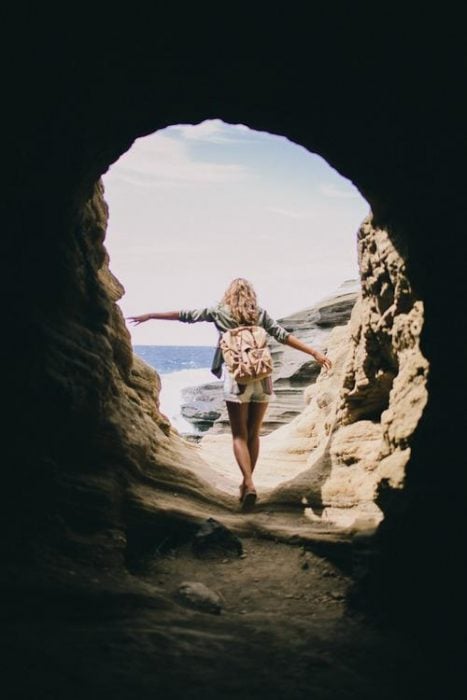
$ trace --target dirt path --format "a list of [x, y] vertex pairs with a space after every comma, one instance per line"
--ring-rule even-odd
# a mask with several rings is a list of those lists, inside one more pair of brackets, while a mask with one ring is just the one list
[[[71, 598], [21, 602], [13, 617], [2, 625], [8, 644], [2, 655], [6, 670], [4, 687], [10, 688], [6, 698], [63, 699], [110, 697], [123, 700], [142, 700], [160, 698], [178, 700], [244, 699], [295, 700], [354, 698], [362, 699], [417, 698], [417, 656], [409, 644], [377, 630], [362, 618], [345, 614], [345, 596], [351, 580], [335, 566], [300, 546], [263, 539], [243, 537], [244, 557], [229, 555], [199, 559], [188, 544], [148, 559], [143, 570], [128, 579], [147, 589], [149, 595], [138, 598], [117, 590], [104, 578], [88, 582], [95, 584], [95, 595], [89, 596], [89, 585]], [[176, 601], [177, 588], [184, 581], [201, 582], [222, 596], [224, 606], [220, 615], [196, 610]]]
[[[243, 538], [244, 558], [233, 555], [216, 558], [198, 559], [187, 545], [154, 559], [143, 577], [149, 583], [156, 583], [165, 594], [173, 598], [179, 585], [186, 581], [200, 582], [223, 597], [224, 606], [220, 616], [185, 609], [184, 641], [179, 663], [183, 693], [176, 697], [204, 698], [208, 697], [249, 698], [375, 698], [414, 697], [409, 692], [414, 652], [374, 628], [362, 618], [346, 614], [345, 598], [351, 581], [339, 568], [305, 548], [257, 538]], [[180, 631], [175, 634], [181, 644], [183, 636]]]
[[333, 618], [341, 616], [345, 594], [349, 581], [336, 567], [301, 547], [252, 538], [243, 538], [244, 554], [240, 557], [232, 553], [202, 557], [194, 556], [188, 544], [154, 559], [143, 577], [149, 582], [155, 583], [170, 595], [182, 581], [198, 581], [218, 592], [224, 599], [223, 617], [232, 619], [239, 615], [254, 616], [293, 616], [299, 609], [306, 616], [324, 615]]

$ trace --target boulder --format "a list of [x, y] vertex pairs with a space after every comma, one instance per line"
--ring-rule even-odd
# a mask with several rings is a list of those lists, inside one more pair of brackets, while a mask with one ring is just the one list
[[242, 541], [225, 526], [214, 518], [210, 517], [203, 523], [195, 534], [192, 540], [192, 549], [197, 556], [203, 556], [211, 554], [220, 554], [233, 553], [239, 556], [243, 553]]
[[179, 585], [175, 593], [175, 599], [182, 604], [200, 611], [215, 614], [220, 614], [223, 607], [223, 601], [220, 595], [202, 583], [190, 581], [185, 581]]

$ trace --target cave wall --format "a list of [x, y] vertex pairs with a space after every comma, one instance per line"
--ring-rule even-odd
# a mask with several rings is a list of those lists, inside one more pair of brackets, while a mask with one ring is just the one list
[[130, 485], [152, 484], [164, 490], [175, 484], [178, 492], [187, 489], [194, 495], [204, 489], [209, 498], [211, 488], [196, 477], [193, 470], [203, 471], [203, 466], [191, 447], [184, 442], [159, 409], [160, 378], [154, 370], [133, 354], [130, 335], [118, 303], [125, 290], [109, 269], [109, 257], [103, 243], [109, 216], [102, 183], [98, 181], [75, 223], [61, 240], [49, 263], [65, 278], [60, 295], [44, 302], [38, 294], [38, 305], [29, 305], [34, 314], [32, 330], [22, 320], [21, 331], [31, 333], [31, 338], [15, 345], [15, 362], [24, 362], [24, 368], [14, 378], [17, 382], [10, 419], [10, 437], [5, 446], [10, 471], [6, 475], [10, 495], [3, 511], [4, 521], [16, 524], [2, 540], [6, 561], [32, 568], [44, 566], [44, 551], [54, 551], [94, 561], [96, 548], [100, 552], [98, 561], [123, 564], [127, 534], [131, 527], [131, 501], [139, 498], [136, 493], [130, 495]]
[[[410, 458], [411, 442], [428, 400], [427, 384], [430, 365], [420, 350], [420, 338], [423, 327], [423, 301], [416, 296], [407, 273], [407, 251], [396, 250], [387, 231], [373, 226], [370, 218], [363, 223], [357, 235], [359, 266], [362, 290], [360, 302], [349, 324], [348, 350], [343, 369], [343, 380], [336, 412], [336, 424], [342, 427], [346, 435], [338, 452], [337, 462], [343, 464], [358, 463], [359, 450], [365, 451], [364, 438], [365, 430], [355, 430], [356, 424], [372, 426], [379, 425], [381, 437], [378, 450], [369, 461], [367, 468], [376, 470], [375, 489], [382, 480], [390, 482], [392, 487], [401, 489], [405, 481], [406, 466]], [[352, 453], [356, 448], [356, 458]]]
[[[459, 439], [465, 424], [465, 410], [448, 411], [464, 393], [465, 368], [455, 360], [455, 344], [443, 342], [462, 318], [464, 229], [461, 165], [464, 148], [464, 118], [459, 99], [457, 41], [437, 31], [435, 43], [427, 42], [419, 23], [413, 27], [396, 17], [393, 23], [350, 16], [323, 26], [318, 21], [292, 43], [303, 52], [274, 51], [255, 36], [238, 52], [238, 36], [219, 43], [209, 55], [202, 54], [198, 37], [177, 37], [169, 33], [112, 34], [107, 31], [57, 32], [43, 23], [24, 33], [11, 50], [6, 92], [4, 163], [3, 253], [2, 296], [10, 341], [2, 344], [3, 389], [9, 405], [4, 420], [3, 490], [8, 496], [3, 510], [2, 545], [5, 560], [27, 565], [26, 551], [36, 552], [39, 540], [48, 545], [68, 527], [99, 534], [120, 524], [126, 484], [138, 479], [148, 451], [165, 443], [167, 423], [143, 402], [134, 403], [134, 394], [155, 396], [157, 380], [130, 362], [122, 324], [110, 302], [121, 290], [108, 273], [96, 274], [104, 259], [101, 203], [94, 200], [96, 183], [112, 162], [130, 147], [135, 138], [171, 124], [214, 117], [283, 135], [320, 155], [357, 186], [372, 208], [375, 227], [387, 230], [395, 247], [403, 253], [413, 294], [423, 302], [425, 320], [419, 343], [430, 367], [428, 386], [429, 401], [413, 437], [403, 496], [388, 486], [380, 491], [379, 504], [389, 514], [378, 531], [378, 554], [364, 586], [366, 600], [430, 630], [445, 626], [446, 608], [462, 580], [458, 568], [459, 534], [462, 530], [463, 489], [449, 489], [449, 521], [433, 517], [433, 508], [446, 500], [446, 480], [462, 479], [464, 457]], [[444, 553], [454, 572], [449, 580], [430, 564], [433, 547]], [[434, 592], [446, 592], [444, 611], [425, 616]], [[143, 443], [131, 428], [132, 420], [151, 424], [152, 437]], [[115, 419], [128, 421], [124, 437], [115, 430]]]

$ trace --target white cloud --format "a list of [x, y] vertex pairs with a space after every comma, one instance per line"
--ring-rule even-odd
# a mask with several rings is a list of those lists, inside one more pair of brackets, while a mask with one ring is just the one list
[[115, 164], [110, 168], [109, 177], [116, 177], [130, 184], [151, 187], [162, 185], [183, 185], [225, 182], [239, 182], [253, 175], [246, 166], [233, 163], [216, 163], [194, 160], [190, 155], [189, 149], [185, 143], [162, 132], [156, 132], [150, 136], [137, 139], [130, 150]]

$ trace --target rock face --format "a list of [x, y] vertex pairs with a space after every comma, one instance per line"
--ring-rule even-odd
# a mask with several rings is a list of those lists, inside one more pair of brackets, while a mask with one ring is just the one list
[[182, 399], [181, 414], [185, 419], [193, 424], [198, 431], [204, 432], [210, 429], [213, 425], [220, 417], [223, 411], [224, 403], [222, 389], [222, 382], [218, 381], [208, 383], [193, 387], [187, 387], [182, 390]]
[[[315, 381], [320, 371], [319, 365], [305, 355], [270, 338], [269, 344], [274, 363], [274, 397], [269, 404], [266, 418], [263, 424], [262, 435], [267, 434], [288, 422], [303, 410], [303, 389]], [[326, 349], [327, 339], [333, 327], [346, 324], [356, 300], [360, 281], [348, 280], [335, 294], [310, 307], [286, 317], [278, 319], [279, 323], [298, 338], [322, 351]], [[229, 433], [230, 429], [220, 380], [197, 387], [188, 388], [183, 391], [182, 415], [200, 430], [214, 434]]]
[[[347, 325], [334, 327], [326, 340], [327, 352], [334, 365], [330, 372], [321, 371], [316, 382], [308, 386], [304, 392], [306, 407], [296, 418], [265, 438], [256, 471], [274, 473], [280, 467], [279, 483], [262, 497], [266, 504], [304, 503], [306, 515], [315, 521], [323, 520], [346, 527], [362, 522], [375, 526], [384, 516], [376, 502], [381, 482], [399, 490], [404, 484], [406, 465], [409, 459], [411, 440], [427, 401], [428, 363], [420, 351], [420, 335], [423, 324], [423, 305], [411, 288], [402, 256], [397, 252], [386, 231], [373, 227], [370, 217], [357, 233], [362, 290]], [[226, 436], [207, 435], [200, 443], [206, 459], [215, 467], [218, 452], [222, 452], [222, 463], [234, 461], [229, 457], [230, 439]]]

